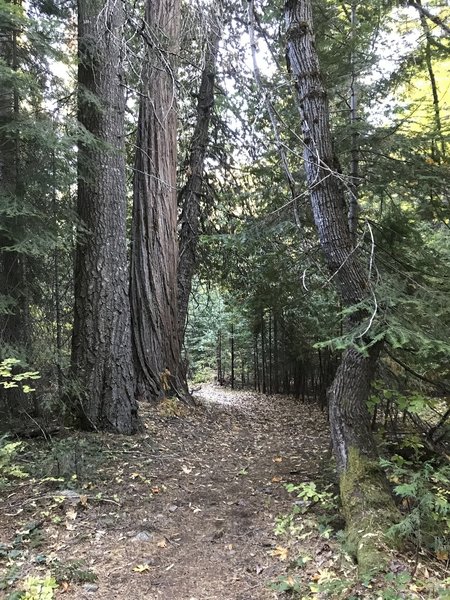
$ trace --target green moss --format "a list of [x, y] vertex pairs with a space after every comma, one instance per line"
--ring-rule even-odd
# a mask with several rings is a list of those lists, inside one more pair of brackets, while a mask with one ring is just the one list
[[399, 520], [399, 513], [395, 505], [387, 485], [384, 475], [379, 466], [378, 462], [363, 455], [355, 448], [351, 448], [349, 453], [346, 471], [341, 475], [340, 484], [340, 491], [343, 511], [346, 522], [347, 539], [350, 552], [356, 557], [360, 572], [365, 574], [381, 570], [386, 566], [389, 559], [389, 551], [392, 547], [393, 541], [387, 538], [385, 534], [390, 527]]

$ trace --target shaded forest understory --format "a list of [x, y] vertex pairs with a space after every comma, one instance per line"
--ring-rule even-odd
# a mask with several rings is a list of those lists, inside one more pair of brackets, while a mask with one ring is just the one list
[[[29, 573], [56, 587], [56, 598], [77, 599], [83, 598], [169, 600], [260, 600], [282, 597], [290, 589], [297, 598], [384, 598], [388, 599], [445, 598], [446, 561], [437, 561], [429, 553], [414, 549], [401, 555], [387, 549], [388, 569], [372, 579], [358, 580], [356, 565], [338, 540], [344, 523], [338, 513], [336, 479], [330, 464], [330, 443], [325, 415], [315, 404], [298, 402], [295, 398], [228, 390], [218, 386], [204, 385], [197, 395], [197, 407], [189, 408], [172, 400], [163, 401], [156, 412], [143, 406], [144, 432], [132, 438], [107, 434], [75, 434], [62, 430], [46, 441], [29, 441], [14, 462], [33, 477], [7, 486], [0, 500], [1, 569], [0, 594], [8, 599], [15, 588], [22, 588]], [[285, 490], [288, 483], [299, 486], [295, 494]]]
[[[8, 600], [50, 600], [56, 596], [220, 599], [273, 597], [373, 599], [446, 598], [450, 555], [450, 189], [449, 134], [450, 10], [447, 1], [269, 0], [0, 0], [0, 459], [2, 592]], [[205, 386], [196, 400], [189, 387]]]

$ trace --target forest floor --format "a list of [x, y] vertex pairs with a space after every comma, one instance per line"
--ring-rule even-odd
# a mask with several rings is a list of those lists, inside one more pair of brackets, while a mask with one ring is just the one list
[[[198, 392], [198, 407], [188, 409], [171, 400], [162, 403], [157, 411], [143, 406], [144, 434], [132, 437], [67, 432], [47, 442], [29, 442], [20, 458], [22, 469], [34, 468], [33, 477], [9, 487], [0, 499], [0, 597], [12, 598], [13, 589], [21, 589], [28, 575], [44, 578], [48, 572], [60, 583], [54, 597], [63, 599], [148, 600], [262, 600], [281, 597], [283, 589], [299, 591], [302, 598], [385, 598], [355, 580], [355, 565], [341, 549], [331, 527], [315, 512], [323, 497], [302, 514], [302, 524], [293, 532], [293, 520], [275, 521], [291, 512], [296, 498], [285, 489], [285, 483], [306, 484], [311, 481], [324, 488], [329, 477], [330, 452], [326, 417], [315, 405], [303, 404], [291, 398], [228, 390], [208, 384]], [[421, 595], [417, 584], [405, 598], [437, 598], [441, 595]], [[416, 557], [415, 572], [423, 567]]]

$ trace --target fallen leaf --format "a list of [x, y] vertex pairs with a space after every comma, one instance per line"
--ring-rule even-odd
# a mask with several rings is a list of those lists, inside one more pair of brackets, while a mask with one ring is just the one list
[[271, 483], [279, 483], [283, 481], [283, 478], [280, 476], [274, 476], [271, 481], [273, 482]]
[[287, 560], [288, 554], [288, 549], [281, 546], [276, 546], [276, 548], [270, 552], [271, 555], [279, 558], [279, 560], [283, 561]]
[[79, 503], [82, 507], [87, 508], [88, 506], [88, 496], [84, 494], [82, 494], [79, 499]]
[[66, 512], [66, 519], [71, 520], [75, 520], [77, 516], [77, 512], [74, 508], [70, 507]]
[[[322, 569], [320, 569], [318, 573], [319, 577], [316, 581], [320, 582], [318, 583], [322, 583], [325, 581], [329, 581], [335, 578], [336, 574], [332, 571], [326, 568]], [[313, 578], [314, 579], [315, 575]]]
[[281, 463], [283, 460], [283, 458], [279, 456], [272, 458], [273, 462], [277, 463]]
[[159, 541], [158, 540], [157, 545], [158, 547], [163, 548], [167, 547], [167, 541], [164, 539], [163, 539]]
[[147, 564], [140, 564], [133, 567], [132, 571], [139, 573], [142, 573], [150, 570], [150, 566], [146, 563]]
[[191, 473], [193, 469], [192, 467], [190, 468], [185, 465], [182, 466], [182, 470], [185, 474], [189, 474]]

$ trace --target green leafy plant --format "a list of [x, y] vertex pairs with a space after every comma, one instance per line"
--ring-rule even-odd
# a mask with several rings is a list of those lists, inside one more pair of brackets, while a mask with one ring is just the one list
[[58, 586], [56, 579], [48, 574], [44, 577], [36, 577], [30, 576], [24, 581], [23, 588], [24, 594], [20, 596], [23, 600], [52, 600], [54, 597], [54, 591]]
[[20, 530], [17, 531], [13, 541], [13, 552], [20, 552], [25, 548], [37, 548], [43, 545], [44, 539], [44, 534], [42, 528], [42, 521], [31, 521], [23, 526]]
[[389, 460], [382, 460], [381, 464], [383, 468], [387, 469], [389, 478], [394, 485], [394, 491], [400, 500], [401, 506], [405, 512], [404, 518], [390, 529], [389, 534], [398, 538], [411, 540], [418, 546], [425, 546], [433, 550], [440, 559], [447, 560], [450, 552], [450, 465], [440, 465], [433, 461], [428, 461], [421, 464], [406, 460], [400, 456], [395, 455]]
[[293, 593], [300, 593], [305, 588], [302, 584], [300, 579], [291, 575], [284, 575], [279, 577], [268, 585], [273, 590], [278, 592]]
[[39, 373], [35, 371], [26, 371], [18, 373], [14, 373], [14, 369], [20, 365], [21, 365], [21, 361], [14, 358], [7, 358], [0, 362], [0, 386], [6, 389], [21, 387], [24, 393], [30, 393], [35, 390], [25, 381], [39, 379], [40, 377]]
[[5, 484], [12, 478], [25, 478], [29, 475], [13, 462], [18, 452], [23, 446], [23, 442], [9, 442], [7, 436], [2, 436], [0, 439], [0, 486]]
[[384, 587], [379, 592], [379, 597], [383, 600], [403, 600], [407, 591], [407, 587], [411, 580], [411, 575], [407, 572], [400, 572], [398, 573], [387, 573], [384, 577]]
[[[1, 575], [0, 580], [0, 592], [3, 592], [10, 588], [15, 584], [19, 577], [19, 567], [13, 561], [6, 571]], [[1, 551], [0, 557], [4, 557], [8, 556], [8, 553]]]
[[300, 484], [286, 484], [285, 487], [289, 493], [295, 493], [297, 500], [296, 505], [301, 513], [305, 513], [315, 505], [318, 505], [324, 509], [328, 510], [336, 508], [337, 496], [328, 490], [330, 490], [331, 486], [327, 486], [327, 488], [321, 491], [314, 482], [305, 482]]
[[312, 593], [318, 595], [314, 597], [327, 598], [348, 598], [348, 591], [351, 586], [352, 582], [346, 578], [338, 577], [334, 572], [327, 569], [322, 569], [318, 571], [314, 581], [309, 582], [309, 588]]
[[292, 509], [288, 514], [278, 517], [275, 522], [275, 527], [274, 531], [276, 535], [282, 535], [287, 533], [292, 536], [298, 535], [304, 525], [296, 522], [299, 515], [304, 515], [311, 509], [316, 506], [326, 512], [325, 519], [321, 518], [316, 525], [321, 533], [326, 537], [330, 537], [331, 529], [329, 526], [329, 513], [335, 514], [337, 506], [337, 496], [330, 491], [331, 485], [324, 490], [319, 490], [315, 482], [305, 482], [300, 484], [286, 484], [285, 487], [288, 492], [296, 494], [296, 499]]
[[52, 572], [57, 582], [72, 582], [77, 584], [86, 583], [94, 583], [97, 579], [97, 575], [81, 560], [73, 560], [63, 563], [59, 561], [55, 561], [52, 566]]

